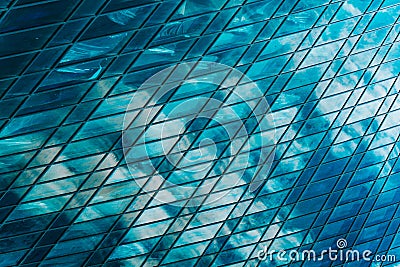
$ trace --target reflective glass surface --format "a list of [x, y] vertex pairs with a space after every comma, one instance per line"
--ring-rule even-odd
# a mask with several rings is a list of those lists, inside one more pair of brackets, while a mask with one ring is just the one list
[[[400, 2], [396, 0], [152, 0], [0, 0], [0, 266], [341, 266], [400, 266], [400, 160], [400, 96]], [[201, 84], [183, 85], [149, 105], [142, 85], [155, 74], [182, 62], [215, 62], [241, 72], [259, 88], [256, 94], [253, 87], [244, 87], [239, 98], [226, 88]], [[346, 240], [346, 249], [369, 250], [374, 255], [396, 255], [394, 260], [376, 262], [343, 260], [298, 261], [260, 260], [259, 250], [311, 250], [338, 249], [340, 239]], [[196, 188], [206, 180], [214, 185], [212, 196], [224, 195], [206, 205], [200, 193], [191, 205], [180, 203], [196, 191], [157, 190], [156, 185], [138, 182], [138, 178], [154, 177], [145, 164], [149, 164], [166, 180]], [[146, 144], [138, 143], [131, 157], [126, 156], [123, 135], [127, 121], [135, 126], [149, 109], [159, 112], [147, 126]], [[268, 157], [261, 150], [261, 140], [266, 137], [256, 109], [260, 99], [269, 105], [267, 112], [273, 116], [275, 144], [269, 170], [264, 170]], [[188, 113], [204, 99], [213, 99], [232, 109], [213, 108], [221, 121], [202, 118], [184, 121], [174, 110]], [[171, 150], [167, 162], [161, 153], [157, 135], [164, 124], [168, 131], [167, 140]], [[260, 170], [262, 178], [258, 190], [250, 190], [252, 178]], [[147, 150], [150, 161], [130, 167], [132, 158], [139, 160]], [[188, 160], [180, 162], [175, 149], [187, 150]], [[237, 135], [231, 136], [239, 120], [242, 124]], [[177, 136], [184, 136], [182, 143], [176, 140]], [[203, 166], [212, 166], [206, 174]], [[247, 146], [239, 147], [246, 140]]]

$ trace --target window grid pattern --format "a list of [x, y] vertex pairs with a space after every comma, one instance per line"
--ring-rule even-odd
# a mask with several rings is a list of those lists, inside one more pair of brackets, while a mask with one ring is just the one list
[[[0, 201], [0, 264], [6, 266], [110, 265], [155, 266], [268, 266], [276, 263], [258, 261], [257, 252], [265, 246], [277, 249], [314, 249], [319, 251], [335, 245], [337, 239], [346, 238], [352, 248], [367, 249], [380, 254], [399, 254], [399, 186], [400, 164], [398, 160], [400, 129], [397, 122], [400, 114], [399, 87], [400, 3], [392, 0], [306, 1], [302, 0], [272, 1], [218, 0], [205, 3], [196, 0], [168, 1], [147, 0], [139, 1], [54, 1], [0, 0], [0, 67], [0, 162], [1, 166]], [[265, 184], [257, 193], [247, 194], [248, 184], [237, 184], [229, 195], [213, 206], [181, 208], [157, 204], [137, 186], [126, 166], [121, 145], [122, 121], [131, 98], [145, 80], [162, 69], [180, 62], [198, 60], [219, 62], [240, 70], [258, 84], [270, 105], [275, 118], [277, 142], [275, 161]], [[283, 266], [340, 265], [344, 262], [286, 262]], [[348, 262], [348, 266], [370, 263]], [[381, 266], [397, 266], [393, 261]]]

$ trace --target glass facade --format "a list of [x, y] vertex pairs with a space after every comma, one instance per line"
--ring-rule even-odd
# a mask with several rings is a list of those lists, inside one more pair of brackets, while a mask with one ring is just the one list
[[[400, 96], [400, 2], [396, 0], [214, 0], [210, 1], [192, 0], [0, 0], [0, 266], [331, 266], [400, 266], [400, 161]], [[142, 86], [168, 68], [210, 62], [244, 75], [246, 82], [228, 72], [214, 85], [204, 83], [207, 79], [181, 85], [149, 103], [151, 89]], [[306, 260], [260, 257], [260, 252], [288, 250], [320, 252], [327, 249], [369, 251], [375, 261], [334, 259]], [[144, 125], [145, 141], [132, 141], [130, 129], [138, 129]], [[197, 104], [204, 108], [206, 116], [184, 117], [196, 113]], [[161, 191], [158, 176], [174, 185]], [[377, 260], [376, 255], [394, 256], [387, 260]], [[145, 124], [142, 114], [153, 114]], [[202, 189], [204, 182], [213, 185], [212, 189]], [[174, 79], [176, 72], [168, 72], [168, 79]]]

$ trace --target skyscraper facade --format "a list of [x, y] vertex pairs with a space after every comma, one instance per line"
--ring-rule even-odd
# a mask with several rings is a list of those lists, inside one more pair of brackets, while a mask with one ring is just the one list
[[[342, 266], [400, 266], [400, 161], [400, 96], [400, 2], [395, 0], [164, 0], [0, 0], [0, 266]], [[304, 251], [315, 256], [303, 258]]]

